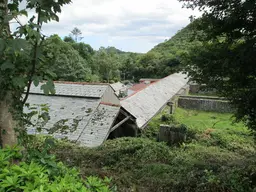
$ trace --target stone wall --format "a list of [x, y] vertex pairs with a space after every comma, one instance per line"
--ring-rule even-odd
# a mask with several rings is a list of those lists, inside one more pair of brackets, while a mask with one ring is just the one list
[[209, 97], [191, 96], [180, 96], [178, 100], [178, 107], [184, 108], [187, 109], [199, 110], [206, 111], [218, 112], [229, 113], [233, 112], [234, 110], [231, 106], [229, 102], [223, 98], [215, 97]]
[[178, 106], [178, 100], [180, 96], [188, 95], [189, 91], [189, 86], [188, 84], [184, 86], [175, 94], [177, 95], [173, 96], [167, 104], [169, 107], [170, 105], [170, 114], [173, 114], [175, 110]]

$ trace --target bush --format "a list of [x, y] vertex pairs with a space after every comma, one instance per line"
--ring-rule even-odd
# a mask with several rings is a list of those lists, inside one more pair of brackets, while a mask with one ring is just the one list
[[84, 177], [93, 174], [97, 176], [105, 175], [113, 177], [113, 182], [117, 184], [119, 191], [157, 191], [169, 191], [178, 192], [182, 191], [187, 192], [226, 192], [230, 191], [235, 192], [250, 192], [256, 186], [253, 180], [256, 169], [256, 165], [255, 156], [242, 156], [234, 152], [230, 151], [214, 146], [206, 146], [199, 144], [195, 141], [188, 144], [184, 144], [179, 147], [169, 147], [164, 143], [156, 142], [146, 138], [121, 138], [107, 141], [102, 146], [92, 149], [84, 147], [80, 147], [66, 143], [60, 142], [57, 146], [55, 153], [57, 157], [71, 166], [79, 166], [81, 173]]
[[19, 148], [15, 147], [13, 148], [0, 149], [0, 192], [15, 191], [23, 191], [28, 192], [32, 191], [45, 192], [57, 191], [64, 192], [90, 192], [103, 191], [107, 192], [111, 191], [109, 186], [110, 182], [110, 179], [106, 178], [102, 180], [96, 177], [88, 177], [84, 180], [81, 179], [79, 173], [76, 169], [72, 169], [68, 168], [61, 163], [52, 164], [59, 172], [52, 172], [52, 170], [47, 168], [41, 164], [33, 161], [27, 162], [21, 161], [21, 153]]
[[172, 124], [176, 123], [176, 121], [173, 115], [171, 114], [163, 114], [161, 117], [161, 121], [163, 122], [174, 123]]

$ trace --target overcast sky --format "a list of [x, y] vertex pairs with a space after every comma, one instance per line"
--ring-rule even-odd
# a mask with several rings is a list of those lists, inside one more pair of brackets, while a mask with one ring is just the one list
[[63, 7], [59, 23], [53, 22], [43, 26], [44, 32], [46, 35], [57, 34], [62, 37], [69, 35], [71, 30], [75, 27], [78, 27], [82, 32], [84, 37], [82, 41], [91, 45], [95, 50], [102, 46], [113, 46], [124, 51], [141, 52], [145, 53], [161, 42], [171, 37], [179, 30], [186, 26], [189, 22], [189, 16], [194, 15], [199, 15], [199, 13], [182, 7], [182, 3], [178, 2], [178, 0], [73, 0], [73, 3]]

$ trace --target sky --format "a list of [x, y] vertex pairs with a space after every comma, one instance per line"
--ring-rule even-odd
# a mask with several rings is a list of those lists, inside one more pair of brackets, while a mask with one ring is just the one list
[[193, 15], [198, 16], [201, 14], [197, 11], [193, 11], [182, 7], [182, 3], [178, 2], [178, 0], [74, 0], [71, 4], [64, 6], [60, 15], [59, 13], [60, 21], [58, 22], [52, 22], [43, 26], [43, 33], [47, 35], [57, 34], [61, 37], [68, 36], [73, 28], [75, 27], [79, 28], [82, 32], [83, 39], [80, 41], [90, 44], [95, 50], [102, 46], [106, 47], [113, 46], [124, 51], [138, 52], [145, 53], [161, 42], [172, 37], [179, 30], [186, 26], [189, 22], [189, 16]]

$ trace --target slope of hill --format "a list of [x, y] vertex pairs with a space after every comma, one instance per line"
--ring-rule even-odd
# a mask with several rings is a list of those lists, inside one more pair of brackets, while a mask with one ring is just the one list
[[157, 52], [162, 54], [165, 53], [170, 53], [175, 54], [179, 51], [183, 51], [188, 49], [189, 47], [194, 46], [192, 45], [198, 42], [194, 41], [193, 40], [194, 33], [193, 30], [193, 23], [191, 23], [184, 28], [180, 30], [172, 37], [168, 40], [155, 46], [150, 52]]
[[179, 71], [182, 67], [181, 63], [183, 54], [187, 52], [191, 48], [201, 42], [195, 39], [194, 38], [193, 22], [181, 30], [176, 33], [173, 37], [166, 41], [157, 45], [151, 50], [147, 53], [141, 56], [137, 64], [138, 69], [139, 71], [138, 75], [142, 77], [155, 78], [162, 78], [172, 73]]

